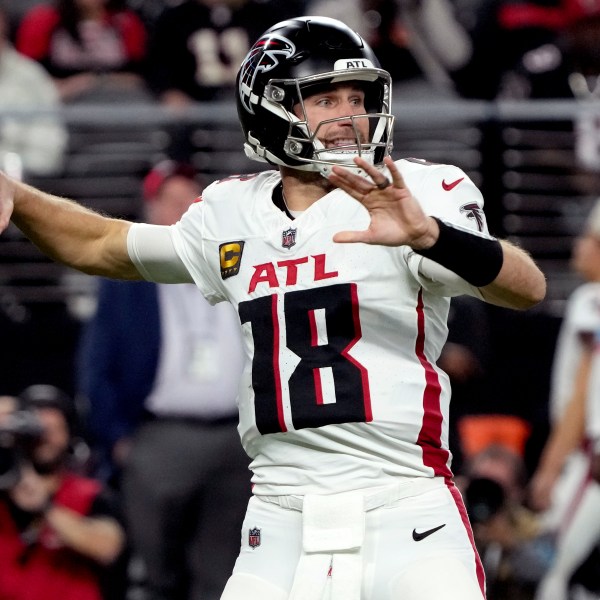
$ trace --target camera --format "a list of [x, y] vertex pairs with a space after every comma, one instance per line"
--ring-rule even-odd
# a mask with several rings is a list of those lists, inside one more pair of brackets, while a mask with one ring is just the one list
[[33, 412], [26, 410], [18, 410], [6, 417], [0, 424], [0, 490], [9, 489], [19, 481], [22, 465], [29, 461], [32, 449], [42, 436], [43, 428], [38, 418]]
[[491, 479], [484, 477], [475, 477], [467, 485], [464, 495], [466, 508], [472, 524], [486, 523], [503, 509], [506, 503], [506, 496], [501, 484]]

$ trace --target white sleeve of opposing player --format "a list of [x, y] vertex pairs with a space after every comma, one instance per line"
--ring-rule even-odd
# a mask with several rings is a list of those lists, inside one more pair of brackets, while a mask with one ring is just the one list
[[596, 282], [590, 282], [580, 285], [573, 294], [569, 303], [569, 315], [571, 326], [579, 333], [593, 333], [600, 328], [600, 284]]
[[586, 432], [587, 436], [593, 443], [595, 452], [600, 452], [600, 331], [596, 336], [594, 352], [588, 386], [586, 402]]
[[172, 238], [171, 227], [148, 224], [136, 223], [131, 226], [128, 233], [127, 242], [128, 252], [132, 261], [144, 279], [158, 283], [193, 283], [194, 281], [187, 268], [177, 253]]

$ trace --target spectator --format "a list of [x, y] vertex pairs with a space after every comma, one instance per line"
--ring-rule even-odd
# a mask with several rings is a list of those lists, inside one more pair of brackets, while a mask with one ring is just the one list
[[575, 243], [572, 266], [586, 281], [571, 295], [558, 340], [552, 374], [552, 395], [550, 401], [552, 430], [531, 483], [531, 501], [534, 508], [544, 512], [544, 523], [547, 530], [557, 535], [557, 551], [553, 565], [543, 582], [537, 597], [541, 600], [567, 600], [569, 581], [574, 572], [590, 553], [597, 539], [589, 534], [599, 520], [600, 486], [591, 482], [589, 476], [590, 467], [589, 444], [585, 433], [586, 407], [589, 385], [589, 376], [593, 353], [593, 335], [600, 327], [600, 199], [587, 220], [586, 229]]
[[61, 390], [49, 385], [34, 385], [24, 390], [20, 397], [21, 407], [36, 416], [42, 432], [27, 449], [28, 461], [21, 467], [18, 481], [2, 491], [0, 499], [0, 597], [15, 600], [99, 600], [105, 596], [104, 577], [123, 551], [125, 540], [124, 530], [117, 519], [114, 508], [100, 482], [77, 475], [68, 465], [69, 448], [72, 440], [73, 415], [70, 400]]
[[539, 528], [533, 515], [522, 506], [516, 505], [507, 500], [505, 492], [500, 484], [493, 479], [483, 478], [474, 478], [468, 484], [464, 494], [468, 512], [473, 523], [474, 539], [482, 560], [486, 575], [488, 600], [531, 600], [538, 581], [547, 566], [550, 547], [548, 541], [538, 537]]
[[565, 32], [564, 44], [568, 53], [568, 82], [572, 95], [589, 108], [583, 108], [578, 112], [575, 124], [576, 145], [575, 150], [578, 163], [583, 169], [600, 172], [600, 124], [596, 112], [589, 109], [590, 104], [597, 102], [600, 95], [600, 54], [598, 50], [598, 41], [600, 37], [600, 2], [594, 1], [588, 3], [578, 0], [571, 0], [571, 25]]
[[548, 567], [551, 555], [551, 542], [543, 535], [536, 515], [524, 506], [526, 471], [522, 457], [507, 446], [492, 444], [469, 459], [465, 466], [466, 481], [462, 484], [468, 512], [472, 521], [475, 539], [486, 571], [488, 600], [529, 600], [533, 597], [537, 584]]
[[[174, 286], [101, 280], [97, 313], [86, 329], [82, 349], [82, 391], [90, 403], [89, 423], [95, 440], [117, 473], [122, 470], [122, 491], [133, 555], [141, 558], [146, 567], [149, 596], [152, 600], [210, 600], [219, 598], [239, 551], [239, 532], [251, 490], [248, 458], [241, 447], [237, 431], [237, 388], [243, 362], [239, 324], [229, 304], [211, 307], [194, 285]], [[145, 179], [144, 192], [147, 222], [166, 225], [176, 222], [203, 189], [197, 172], [188, 165], [166, 161], [156, 166]]]
[[[223, 99], [231, 96], [239, 66], [249, 49], [251, 41], [272, 23], [295, 13], [294, 7], [300, 0], [288, 0], [284, 3], [273, 0], [185, 0], [174, 5], [166, 7], [156, 20], [150, 42], [147, 77], [148, 85], [162, 104], [176, 110], [183, 110], [196, 102]], [[176, 159], [187, 162], [194, 153], [193, 127], [186, 122], [172, 125], [168, 130], [171, 142], [169, 152]]]
[[142, 76], [143, 62], [146, 57], [146, 30], [140, 18], [132, 11], [124, 7], [122, 0], [56, 0], [51, 4], [40, 4], [27, 12], [18, 28], [16, 36], [16, 48], [23, 54], [41, 63], [55, 80], [62, 99], [68, 101], [109, 98], [116, 94], [144, 94], [145, 90]]
[[[473, 51], [467, 64], [453, 74], [457, 89], [462, 96], [469, 98], [479, 98], [491, 100], [501, 96], [530, 95], [531, 91], [525, 92], [522, 74], [517, 76], [521, 69], [521, 63], [528, 53], [540, 48], [545, 49], [535, 62], [534, 71], [540, 72], [540, 63], [544, 63], [542, 70], [546, 71], [552, 63], [556, 67], [555, 57], [556, 53], [552, 51], [548, 52], [549, 48], [556, 40], [562, 21], [557, 1], [524, 2], [507, 0], [480, 0], [476, 4], [469, 32], [472, 41]], [[502, 48], [502, 52], [498, 52], [497, 48]]]
[[[470, 31], [474, 49], [469, 62], [453, 76], [463, 96], [490, 99], [501, 97], [512, 99], [594, 97], [594, 78], [600, 74], [600, 59], [597, 52], [597, 42], [600, 31], [600, 4], [595, 0], [505, 0], [501, 2], [494, 0], [481, 0], [474, 24]], [[497, 47], [502, 47], [504, 52], [496, 52]]]
[[427, 90], [454, 94], [454, 87], [450, 74], [464, 65], [470, 59], [471, 43], [467, 32], [455, 17], [453, 5], [445, 0], [418, 0], [411, 2], [400, 0], [351, 0], [342, 3], [336, 0], [313, 0], [307, 4], [307, 13], [339, 19], [361, 34], [373, 49], [384, 68], [390, 72], [396, 86], [403, 84], [402, 94], [407, 94], [407, 85], [418, 91], [418, 83], [427, 83]]
[[278, 2], [270, 0], [185, 0], [178, 5], [166, 8], [157, 20], [150, 46], [150, 61], [149, 81], [151, 87], [163, 103], [170, 106], [185, 106], [195, 101], [213, 99], [231, 94], [239, 66], [249, 49], [251, 43], [260, 33], [274, 22], [296, 14], [295, 6], [297, 1]]
[[4, 424], [7, 418], [17, 410], [18, 406], [18, 400], [15, 396], [3, 395], [0, 398], [0, 424]]
[[527, 475], [523, 459], [513, 448], [501, 443], [492, 443], [471, 456], [465, 464], [464, 474], [468, 479], [481, 478], [492, 479], [502, 486], [503, 494], [508, 501], [516, 505], [522, 505], [525, 498]]
[[512, 94], [519, 94], [524, 97], [542, 98], [553, 97], [569, 97], [592, 94], [589, 88], [586, 93], [581, 87], [586, 85], [585, 78], [595, 78], [600, 72], [600, 59], [597, 53], [597, 42], [600, 29], [600, 4], [594, 0], [560, 0], [549, 4], [533, 2], [504, 3], [499, 10], [498, 17], [500, 24], [512, 40], [522, 40], [514, 46], [521, 51], [513, 68], [513, 78], [521, 81], [511, 87]]
[[[5, 167], [12, 154], [17, 156], [26, 175], [47, 175], [59, 172], [62, 168], [68, 137], [67, 132], [59, 117], [47, 114], [18, 116], [8, 114], [3, 116], [0, 122], [0, 161]], [[7, 111], [11, 109], [30, 109], [45, 112], [56, 110], [60, 107], [58, 92], [52, 80], [40, 65], [17, 52], [9, 41], [9, 24], [5, 6], [0, 3], [0, 109]]]

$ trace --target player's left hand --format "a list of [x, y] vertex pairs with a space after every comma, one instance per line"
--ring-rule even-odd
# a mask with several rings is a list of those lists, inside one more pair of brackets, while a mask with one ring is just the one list
[[334, 166], [328, 180], [358, 201], [368, 210], [371, 220], [369, 228], [363, 231], [345, 231], [337, 233], [333, 238], [336, 243], [359, 242], [389, 246], [408, 245], [417, 249], [428, 248], [434, 244], [439, 234], [438, 226], [434, 219], [427, 216], [409, 190], [392, 158], [388, 156], [383, 160], [392, 178], [391, 183], [381, 171], [360, 157], [355, 158], [355, 163], [368, 174], [371, 180], [356, 174], [341, 166]]
[[4, 173], [0, 170], [0, 234], [8, 227], [12, 213], [14, 205], [15, 183]]
[[551, 472], [547, 469], [538, 469], [532, 477], [528, 487], [528, 502], [532, 509], [541, 512], [546, 510], [550, 507], [552, 499], [552, 493], [556, 483], [557, 478], [557, 474]]

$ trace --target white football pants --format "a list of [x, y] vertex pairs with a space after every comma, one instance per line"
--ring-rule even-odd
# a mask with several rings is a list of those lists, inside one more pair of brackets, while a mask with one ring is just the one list
[[389, 488], [326, 496], [252, 497], [242, 529], [241, 550], [232, 575], [220, 600], [432, 600], [481, 600], [485, 598], [483, 569], [472, 541], [472, 535], [460, 494], [454, 486], [447, 486], [441, 478], [422, 480]]

